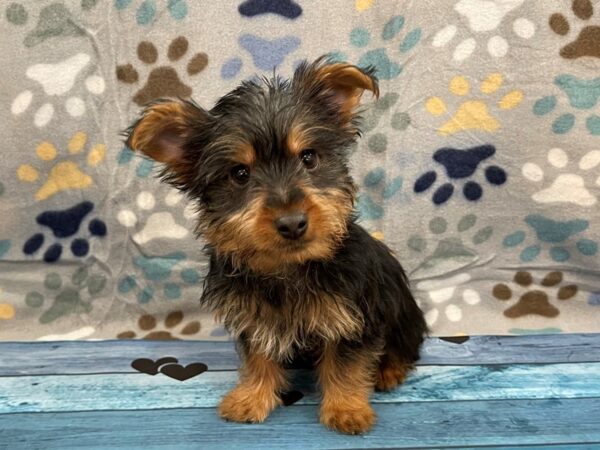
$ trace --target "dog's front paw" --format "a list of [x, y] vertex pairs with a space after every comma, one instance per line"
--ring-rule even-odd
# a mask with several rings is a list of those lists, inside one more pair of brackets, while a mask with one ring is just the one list
[[236, 387], [225, 396], [219, 406], [219, 413], [221, 417], [227, 420], [246, 423], [255, 423], [264, 421], [272, 410], [280, 403], [280, 399], [273, 393], [272, 395], [263, 395], [255, 390], [252, 390], [241, 387]]
[[324, 406], [321, 408], [320, 419], [323, 424], [329, 428], [347, 434], [360, 434], [369, 431], [376, 421], [376, 414], [368, 403], [356, 408], [354, 404], [352, 409], [341, 406]]

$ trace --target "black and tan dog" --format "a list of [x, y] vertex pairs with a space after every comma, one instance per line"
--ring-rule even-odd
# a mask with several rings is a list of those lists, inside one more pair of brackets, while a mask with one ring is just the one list
[[189, 101], [160, 100], [146, 107], [140, 119], [128, 131], [129, 147], [165, 164], [162, 177], [198, 203], [198, 232], [206, 241], [211, 263], [201, 300], [223, 320], [226, 327], [237, 339], [242, 361], [239, 384], [222, 400], [219, 410], [223, 418], [243, 422], [261, 422], [281, 403], [280, 394], [287, 386], [284, 364], [299, 356], [313, 360], [322, 389], [321, 422], [331, 428], [348, 433], [366, 432], [376, 420], [368, 399], [373, 388], [389, 390], [401, 383], [416, 361], [426, 328], [423, 316], [411, 294], [404, 271], [388, 249], [355, 223], [353, 212], [355, 186], [348, 170], [349, 150], [360, 134], [357, 107], [365, 89], [378, 96], [378, 86], [372, 70], [320, 59], [311, 64], [300, 64], [291, 80], [274, 79], [245, 83], [220, 99], [210, 112]]

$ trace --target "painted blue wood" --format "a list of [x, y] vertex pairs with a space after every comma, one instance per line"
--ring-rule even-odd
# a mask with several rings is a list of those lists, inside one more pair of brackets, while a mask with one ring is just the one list
[[177, 357], [182, 363], [203, 362], [215, 370], [236, 370], [240, 363], [232, 342], [224, 341], [169, 341], [131, 340], [113, 340], [111, 341], [75, 341], [53, 342], [0, 342], [0, 376], [13, 375], [52, 374], [109, 373], [135, 373], [130, 364], [134, 359], [143, 358], [156, 359], [167, 356]]
[[387, 404], [374, 405], [379, 418], [374, 431], [364, 436], [346, 436], [327, 430], [318, 423], [318, 409], [316, 405], [293, 406], [276, 410], [264, 424], [248, 424], [226, 423], [218, 418], [214, 409], [202, 408], [143, 411], [101, 411], [70, 413], [33, 413], [0, 415], [0, 442], [11, 450], [40, 448], [45, 450], [86, 449], [110, 448], [128, 450], [187, 449], [283, 449], [344, 448], [399, 448], [505, 446], [560, 444], [566, 447], [572, 444], [600, 444], [600, 399], [557, 399], [553, 400], [517, 400]]
[[[600, 450], [600, 443], [592, 443], [582, 444], [570, 443], [568, 444], [548, 444], [538, 445], [534, 444], [530, 445], [519, 445], [518, 447], [512, 446], [484, 446], [485, 450], [518, 450], [535, 449], [542, 450], [540, 449], [557, 450]], [[481, 450], [483, 447], [461, 447], [461, 450]]]
[[[75, 342], [62, 342], [0, 343], [0, 376], [14, 375], [95, 373], [122, 373], [133, 372], [129, 363], [136, 358], [157, 358], [165, 356], [175, 356], [185, 362], [202, 361], [214, 370], [235, 370], [240, 363], [232, 342], [198, 341], [99, 341], [91, 342], [79, 341]], [[589, 362], [600, 362], [600, 334], [563, 334], [559, 335], [505, 336], [474, 336], [462, 344], [451, 343], [438, 338], [429, 338], [423, 347], [421, 365], [464, 365], [532, 363]]]
[[[181, 382], [161, 374], [153, 376], [142, 374], [118, 374], [0, 377], [0, 413], [81, 411], [92, 410], [130, 410], [205, 407], [215, 407], [228, 390], [235, 386], [238, 374], [233, 371], [220, 372], [206, 372], [194, 378]], [[580, 363], [574, 364], [487, 366], [420, 366], [400, 388], [388, 393], [375, 393], [372, 397], [372, 402], [381, 403], [427, 402], [502, 399], [600, 398], [600, 363]], [[305, 395], [297, 404], [317, 404], [319, 400], [310, 372], [296, 372], [295, 388]]]
[[461, 344], [452, 343], [439, 338], [428, 339], [423, 347], [422, 352], [421, 364], [443, 365], [498, 364], [581, 362], [600, 362], [600, 334], [564, 334], [513, 336], [471, 336], [469, 340]]

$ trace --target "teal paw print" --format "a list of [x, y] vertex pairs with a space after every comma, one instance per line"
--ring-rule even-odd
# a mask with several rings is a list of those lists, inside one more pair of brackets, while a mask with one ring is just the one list
[[183, 266], [186, 260], [186, 255], [182, 252], [176, 252], [161, 256], [156, 256], [152, 257], [144, 256], [137, 256], [132, 260], [137, 269], [140, 276], [132, 275], [127, 275], [120, 279], [118, 286], [119, 293], [126, 294], [137, 290], [137, 300], [143, 304], [150, 302], [155, 296], [157, 288], [162, 289], [162, 295], [167, 299], [179, 299], [182, 294], [182, 285], [194, 285], [199, 283], [200, 279], [200, 274], [193, 268], [189, 267], [181, 268], [176, 276], [174, 268]]
[[[588, 80], [581, 79], [571, 75], [560, 75], [555, 78], [554, 83], [562, 92], [567, 98], [570, 106], [576, 110], [583, 111], [590, 111], [598, 105], [600, 97], [600, 77], [594, 79]], [[571, 131], [575, 125], [576, 121], [576, 115], [570, 112], [566, 112], [561, 114], [555, 118], [551, 126], [553, 133], [558, 134], [565, 134]], [[558, 99], [556, 95], [551, 95], [538, 99], [535, 103], [533, 109], [533, 113], [539, 117], [545, 116], [554, 111], [558, 104]], [[596, 114], [588, 114], [585, 120], [585, 126], [590, 135], [600, 136], [600, 116]]]
[[[136, 21], [138, 25], [143, 26], [152, 24], [155, 20], [157, 16], [160, 16], [165, 7], [170, 17], [177, 21], [183, 20], [188, 14], [188, 6], [186, 0], [174, 0], [162, 1], [162, 9], [161, 11], [157, 5], [157, 0], [144, 0], [140, 2], [135, 2], [137, 6], [136, 11]], [[123, 11], [128, 10], [131, 6], [134, 0], [114, 0], [114, 7], [119, 11]]]
[[365, 177], [363, 181], [363, 191], [358, 195], [357, 204], [357, 209], [361, 219], [370, 220], [378, 220], [384, 217], [385, 211], [384, 205], [386, 201], [394, 197], [402, 189], [403, 179], [399, 176], [395, 177], [389, 181], [386, 180], [386, 174], [384, 169], [380, 167], [369, 172]]
[[411, 125], [411, 119], [408, 113], [404, 111], [397, 110], [390, 114], [400, 97], [399, 93], [392, 92], [384, 94], [364, 115], [361, 129], [365, 139], [369, 151], [373, 153], [382, 153], [386, 151], [388, 146], [388, 138], [386, 134], [381, 132], [370, 133], [377, 128], [383, 116], [390, 116], [390, 125], [393, 130], [400, 131], [406, 130]]
[[413, 255], [418, 255], [420, 262], [416, 270], [415, 276], [431, 276], [440, 275], [462, 269], [476, 261], [479, 257], [478, 247], [489, 240], [493, 234], [493, 227], [489, 225], [485, 226], [478, 226], [478, 217], [474, 214], [467, 214], [460, 218], [453, 228], [445, 218], [438, 216], [431, 219], [428, 224], [429, 234], [414, 234], [409, 237], [407, 244]]
[[[400, 58], [408, 53], [420, 42], [422, 34], [421, 28], [415, 28], [403, 35], [403, 39], [398, 39], [404, 28], [406, 20], [403, 16], [399, 15], [391, 18], [384, 26], [380, 34], [379, 39], [381, 45], [366, 51], [358, 58], [357, 65], [360, 67], [365, 67], [372, 66], [376, 68], [376, 75], [381, 80], [390, 80], [394, 79], [400, 75], [403, 69], [402, 64], [395, 58]], [[351, 46], [361, 50], [372, 47], [373, 39], [371, 35], [371, 31], [363, 27], [356, 27], [350, 33], [349, 39]], [[337, 51], [330, 54], [333, 60], [348, 60], [342, 52]]]
[[[25, 297], [25, 304], [31, 308], [36, 309], [47, 307], [38, 319], [41, 324], [47, 324], [68, 315], [73, 314], [89, 313], [92, 309], [92, 301], [100, 297], [106, 287], [107, 277], [102, 274], [91, 274], [88, 268], [80, 267], [71, 275], [69, 283], [63, 281], [62, 277], [57, 272], [49, 272], [44, 279], [44, 293], [33, 291], [28, 292]], [[49, 306], [47, 297], [54, 297]]]
[[[529, 215], [523, 220], [531, 228], [538, 242], [526, 246], [520, 253], [520, 259], [524, 262], [531, 262], [536, 260], [544, 248], [548, 248], [550, 257], [556, 262], [565, 262], [571, 258], [571, 251], [567, 248], [570, 240], [589, 228], [589, 221], [582, 219], [577, 219], [565, 221], [556, 221], [540, 215]], [[583, 256], [595, 256], [598, 251], [598, 242], [585, 238], [579, 238], [575, 243], [575, 252]], [[518, 230], [505, 237], [503, 241], [504, 247], [508, 248], [519, 247], [524, 244], [528, 236], [525, 231]]]
[[127, 166], [130, 164], [135, 164], [135, 175], [141, 178], [145, 178], [152, 174], [154, 167], [154, 162], [150, 159], [135, 153], [134, 151], [127, 147], [123, 147], [117, 155], [117, 164], [120, 166]]
[[[55, 2], [42, 8], [37, 16], [37, 25], [25, 36], [24, 45], [27, 47], [34, 47], [52, 38], [82, 36], [86, 34], [86, 28], [80, 25], [81, 21], [81, 17], [79, 12], [72, 13], [62, 2]], [[10, 2], [4, 12], [6, 20], [13, 25], [18, 26], [25, 26], [29, 22], [30, 16], [30, 11], [24, 6], [33, 2]], [[91, 11], [97, 4], [99, 0], [79, 0], [79, 6], [82, 12], [86, 12]]]
[[10, 249], [11, 247], [11, 241], [7, 239], [3, 239], [5, 240], [0, 240], [0, 259], [6, 255]]

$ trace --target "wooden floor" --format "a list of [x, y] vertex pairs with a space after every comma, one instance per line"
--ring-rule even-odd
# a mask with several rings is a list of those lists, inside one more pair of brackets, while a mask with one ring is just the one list
[[[373, 431], [365, 436], [345, 436], [324, 429], [318, 422], [318, 397], [309, 373], [297, 370], [295, 392], [289, 396], [291, 405], [277, 409], [264, 424], [250, 425], [223, 422], [217, 417], [216, 406], [224, 393], [235, 384], [238, 361], [231, 343], [123, 341], [42, 343], [0, 343], [0, 449], [133, 449], [374, 448], [505, 448], [600, 449], [600, 335], [568, 335], [504, 337], [487, 336], [448, 340], [433, 338], [427, 341], [419, 367], [406, 384], [392, 393], [374, 394], [373, 401], [379, 420]], [[158, 363], [162, 372], [152, 375], [156, 359], [173, 357]]]

